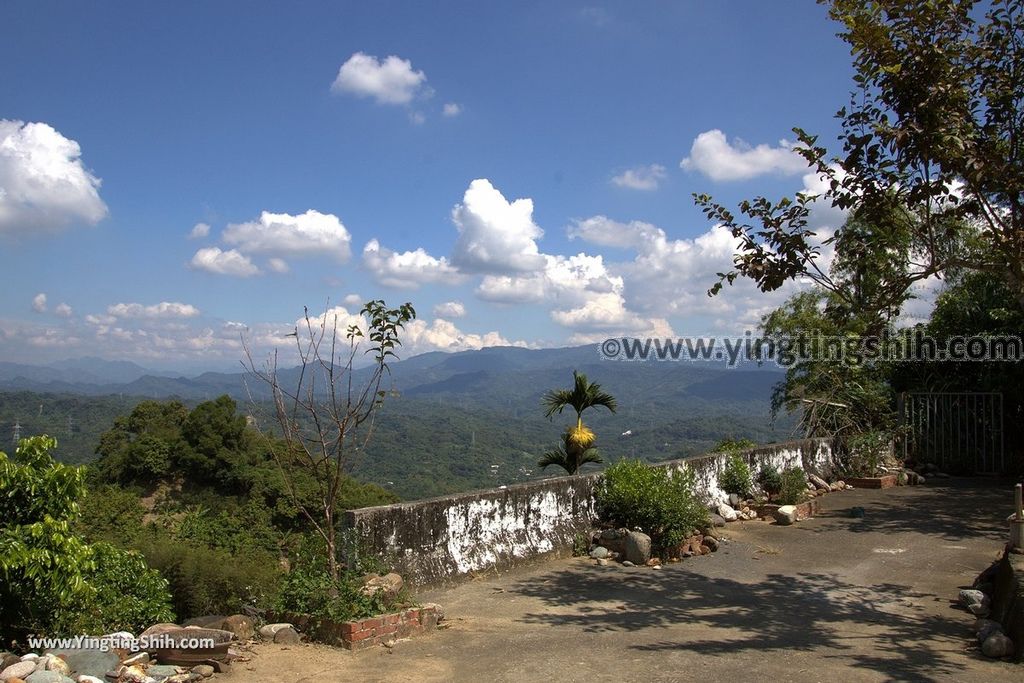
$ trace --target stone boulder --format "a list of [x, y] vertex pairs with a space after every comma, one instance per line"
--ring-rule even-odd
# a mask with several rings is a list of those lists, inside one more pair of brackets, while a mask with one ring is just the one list
[[259, 629], [259, 635], [266, 640], [273, 640], [273, 639], [277, 632], [285, 628], [294, 628], [292, 624], [288, 623], [274, 623], [270, 624], [267, 624]]
[[296, 630], [289, 626], [276, 632], [274, 636], [274, 642], [278, 644], [297, 644], [301, 642], [300, 634]]
[[826, 492], [832, 490], [830, 486], [824, 479], [817, 475], [809, 472], [807, 476], [809, 481], [813, 484], [816, 489], [821, 490]]
[[993, 620], [982, 618], [977, 621], [975, 627], [976, 636], [979, 643], [984, 643], [992, 634], [1001, 632], [1001, 627], [1000, 623]]
[[392, 572], [383, 576], [373, 575], [366, 577], [360, 592], [364, 595], [371, 597], [375, 596], [382, 592], [388, 599], [395, 599], [404, 586], [404, 581], [399, 574]]
[[178, 630], [182, 627], [176, 624], [164, 622], [165, 623], [159, 623], [149, 627], [140, 634], [140, 638], [147, 637], [154, 637]]
[[727, 522], [731, 522], [737, 520], [737, 512], [729, 505], [725, 503], [722, 503], [717, 506], [717, 514], [723, 518]]
[[1013, 655], [1014, 649], [1012, 640], [1004, 634], [1000, 632], [996, 632], [986, 638], [982, 645], [982, 651], [984, 655], [993, 658], [998, 658], [1007, 657]]
[[212, 627], [218, 629], [232, 632], [239, 640], [244, 641], [254, 638], [255, 630], [252, 620], [248, 617], [240, 614], [236, 614], [225, 618], [219, 624]]
[[777, 524], [782, 525], [793, 525], [797, 520], [797, 511], [796, 506], [790, 505], [783, 505], [775, 511], [774, 516]]
[[20, 661], [7, 667], [2, 671], [0, 671], [0, 681], [5, 681], [11, 678], [20, 678], [24, 679], [34, 672], [36, 667], [36, 663], [33, 659], [26, 661]]
[[626, 559], [636, 565], [640, 566], [645, 565], [647, 561], [651, 558], [651, 548], [652, 542], [650, 536], [641, 532], [635, 531], [631, 531], [626, 539], [625, 552]]
[[625, 554], [625, 549], [626, 539], [629, 533], [628, 529], [620, 528], [622, 529], [606, 529], [599, 533], [598, 537], [595, 541], [596, 545], [603, 547], [612, 553]]

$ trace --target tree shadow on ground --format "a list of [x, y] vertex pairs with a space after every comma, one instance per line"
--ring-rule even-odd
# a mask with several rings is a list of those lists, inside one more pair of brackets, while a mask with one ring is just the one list
[[[916, 590], [913, 568], [886, 580], [860, 583], [827, 570], [763, 573], [737, 556], [728, 555], [720, 561], [696, 558], [658, 571], [586, 565], [518, 584], [510, 591], [538, 599], [551, 609], [522, 616], [528, 624], [568, 627], [588, 633], [652, 631], [652, 643], [631, 636], [633, 650], [643, 652], [691, 652], [697, 654], [726, 656], [738, 653], [758, 653], [778, 657], [794, 651], [815, 652], [826, 672], [831, 666], [854, 666], [889, 680], [925, 681], [962, 678], [963, 658], [956, 655], [973, 645], [969, 632], [974, 619], [960, 610], [937, 614], [936, 602], [949, 606], [951, 599]], [[1012, 482], [977, 477], [931, 480], [928, 485], [879, 491], [857, 490], [822, 497], [823, 513], [810, 522], [782, 528], [751, 526], [765, 542], [786, 538], [787, 552], [797, 561], [837, 561], [829, 546], [862, 547], [868, 553], [877, 540], [913, 533], [942, 554], [941, 545], [973, 541], [975, 546], [1000, 545], [1007, 537], [1006, 516], [1012, 511]], [[848, 511], [854, 505], [865, 509], [864, 519], [849, 518]], [[864, 556], [846, 553], [854, 564]]]
[[[823, 523], [806, 528], [811, 533], [827, 533], [842, 529], [853, 532], [895, 532], [910, 531], [936, 537], [943, 542], [953, 542], [974, 537], [990, 538], [994, 541], [1005, 541], [1007, 536], [1006, 518], [1013, 510], [1013, 481], [985, 478], [931, 479], [927, 485], [887, 490], [893, 493], [858, 491], [827, 495], [822, 500], [824, 510], [815, 518]], [[854, 506], [864, 507], [864, 518], [851, 518], [849, 511]]]
[[[711, 578], [687, 568], [686, 564], [668, 566], [660, 572], [640, 570], [625, 573], [613, 566], [601, 572], [580, 568], [545, 577], [548, 581], [517, 584], [511, 592], [537, 598], [556, 609], [540, 614], [524, 614], [523, 621], [530, 624], [574, 628], [590, 633], [684, 626], [705, 636], [698, 640], [665, 640], [630, 646], [639, 651], [688, 651], [708, 655], [730, 655], [744, 650], [778, 654], [794, 650], [822, 652], [822, 668], [829, 669], [829, 659], [882, 674], [892, 680], [927, 680], [955, 674], [962, 665], [946, 660], [942, 653], [965, 647], [964, 622], [926, 613], [919, 603], [935, 597], [915, 592], [910, 586], [887, 583], [864, 587], [846, 583], [831, 575], [810, 573], [770, 574], [756, 584], [721, 578]], [[709, 638], [713, 629], [721, 635]]]

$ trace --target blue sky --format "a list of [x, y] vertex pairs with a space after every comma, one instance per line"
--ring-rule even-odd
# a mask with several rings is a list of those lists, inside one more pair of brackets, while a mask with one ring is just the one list
[[[731, 239], [704, 219], [690, 193], [707, 191], [728, 204], [760, 193], [777, 198], [815, 185], [786, 143], [796, 125], [835, 140], [834, 112], [846, 102], [851, 82], [848, 50], [817, 3], [794, 0], [785, 2], [515, 3], [246, 3], [216, 2], [134, 3], [6, 2], [0, 9], [0, 260], [0, 358], [27, 362], [88, 355], [130, 359], [151, 367], [220, 368], [237, 364], [240, 333], [259, 351], [275, 347], [306, 307], [347, 319], [362, 300], [412, 301], [421, 317], [407, 335], [408, 352], [464, 349], [499, 343], [559, 346], [624, 334], [741, 333], [797, 287], [765, 297], [743, 284], [710, 301], [704, 293], [730, 261]], [[818, 222], [833, 226], [842, 218], [823, 209]]]

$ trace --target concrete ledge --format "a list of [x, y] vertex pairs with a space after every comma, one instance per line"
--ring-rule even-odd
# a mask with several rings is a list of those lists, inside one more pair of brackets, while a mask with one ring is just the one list
[[[355, 536], [353, 545], [360, 552], [378, 556], [412, 585], [420, 588], [455, 583], [479, 571], [502, 570], [530, 563], [540, 558], [570, 554], [575, 537], [588, 533], [596, 517], [594, 492], [603, 473], [558, 477], [498, 488], [404, 503], [347, 511], [345, 523]], [[811, 439], [759, 447], [739, 452], [754, 474], [768, 466], [781, 470], [794, 466], [830, 479], [835, 466], [830, 441], [823, 439]], [[694, 458], [657, 463], [651, 466], [693, 472], [696, 493], [709, 503], [728, 499], [717, 483], [729, 455], [711, 454]]]

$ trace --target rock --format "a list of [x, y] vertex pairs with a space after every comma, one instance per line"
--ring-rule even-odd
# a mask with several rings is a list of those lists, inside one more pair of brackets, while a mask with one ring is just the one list
[[816, 488], [820, 490], [827, 491], [831, 490], [830, 485], [823, 479], [817, 475], [810, 473], [807, 475], [808, 479]]
[[627, 560], [637, 565], [644, 565], [651, 556], [651, 537], [641, 532], [631, 531], [626, 540], [626, 544], [625, 553]]
[[146, 652], [140, 652], [123, 660], [122, 663], [127, 666], [140, 665], [146, 665], [150, 663], [150, 655]]
[[50, 654], [46, 666], [46, 670], [59, 673], [63, 676], [70, 676], [72, 670], [68, 663], [63, 658]]
[[840, 480], [836, 482], [836, 486], [841, 490], [849, 488], [851, 488], [846, 485], [845, 481], [841, 480]]
[[699, 546], [699, 550], [701, 555], [707, 555], [711, 553], [709, 546], [702, 544], [703, 545]]
[[290, 627], [288, 627], [278, 631], [274, 636], [274, 642], [278, 644], [297, 644], [301, 642], [300, 636], [296, 630]]
[[36, 667], [36, 661], [32, 660], [22, 661], [9, 666], [0, 672], [0, 681], [5, 681], [11, 678], [20, 678], [24, 679], [34, 672]]
[[618, 553], [625, 554], [625, 544], [629, 531], [626, 529], [608, 529], [601, 532], [597, 545], [602, 546], [609, 550], [610, 554]]
[[981, 604], [985, 603], [987, 599], [985, 595], [982, 591], [974, 589], [961, 589], [959, 592], [959, 599], [962, 605], [969, 608], [972, 604]]
[[4, 670], [8, 667], [23, 660], [23, 659], [11, 653], [3, 653], [0, 657], [0, 671]]
[[154, 624], [141, 633], [140, 638], [145, 638], [157, 636], [172, 632], [181, 628], [178, 624], [166, 623], [162, 623]]
[[65, 683], [65, 681], [72, 680], [57, 671], [42, 670], [40, 671], [36, 671], [25, 678], [25, 683]]
[[1002, 629], [1000, 623], [993, 620], [985, 619], [983, 618], [978, 620], [975, 625], [975, 631], [977, 640], [981, 643], [985, 642], [993, 633], [1001, 633]]
[[223, 622], [223, 620], [227, 618], [225, 615], [206, 615], [198, 617], [192, 618], [183, 622], [183, 627], [194, 626], [204, 628], [219, 628], [219, 624]]
[[445, 613], [444, 609], [440, 604], [436, 603], [429, 602], [421, 603], [421, 609], [432, 609], [436, 615], [438, 623], [445, 619]]
[[634, 567], [635, 565], [634, 563], [628, 560], [622, 561], [622, 565], [626, 567]]
[[705, 537], [710, 537], [712, 536], [717, 537], [716, 533], [712, 527], [706, 527], [701, 530], [701, 535]]
[[835, 482], [831, 484], [830, 485], [830, 491], [835, 492], [839, 491], [843, 489], [843, 487], [839, 482]]
[[595, 563], [599, 566], [606, 566], [609, 564], [609, 560], [605, 558], [598, 558]]
[[775, 511], [774, 516], [777, 524], [782, 525], [791, 525], [797, 521], [797, 511], [795, 506], [791, 505], [785, 505], [780, 507]]
[[[158, 681], [162, 681], [168, 678], [175, 676], [181, 672], [178, 667], [170, 665], [153, 665], [146, 668], [146, 673], [154, 679]], [[136, 668], [134, 667], [129, 667], [129, 669]]]
[[120, 659], [117, 653], [109, 650], [105, 652], [97, 648], [68, 648], [47, 650], [48, 654], [54, 655], [64, 660], [71, 671], [77, 674], [90, 676], [102, 679], [106, 671], [119, 667]]
[[717, 513], [722, 517], [725, 522], [731, 522], [737, 520], [737, 512], [729, 505], [725, 503], [720, 503], [717, 508]]
[[259, 629], [259, 635], [266, 640], [272, 640], [275, 634], [279, 631], [285, 628], [294, 628], [292, 624], [288, 623], [274, 623], [265, 625]]
[[651, 566], [652, 570], [661, 570], [662, 568], [663, 567], [659, 564]]
[[975, 616], [981, 618], [985, 618], [989, 616], [991, 612], [990, 608], [987, 604], [979, 603], [969, 605], [968, 610]]
[[609, 550], [602, 546], [598, 546], [591, 551], [589, 555], [593, 559], [602, 559], [607, 558], [609, 554]]
[[239, 640], [244, 641], [251, 639], [255, 635], [255, 631], [252, 620], [247, 616], [239, 614], [235, 614], [225, 618], [214, 628], [232, 632]]
[[717, 527], [724, 527], [726, 523], [725, 519], [720, 515], [714, 512], [709, 515], [712, 526]]
[[982, 651], [984, 655], [994, 658], [999, 658], [1011, 656], [1014, 653], [1012, 640], [1000, 631], [989, 636], [985, 640], [982, 645]]
[[77, 683], [106, 683], [103, 679], [98, 677], [85, 674], [80, 674], [75, 679]]
[[27, 653], [20, 658], [19, 661], [37, 661], [40, 659], [40, 655], [36, 653]]
[[374, 576], [366, 581], [360, 591], [364, 595], [371, 597], [383, 592], [388, 598], [395, 598], [402, 589], [404, 585], [404, 581], [399, 574], [393, 572], [382, 576]]
[[728, 503], [731, 507], [735, 508], [740, 506], [743, 502], [743, 497], [738, 494], [730, 493], [728, 497]]
[[214, 673], [214, 669], [212, 666], [204, 664], [194, 666], [191, 670], [191, 672], [200, 676], [207, 678], [211, 677]]
[[719, 542], [714, 536], [706, 535], [703, 539], [703, 545], [709, 548], [713, 553], [719, 549]]
[[647, 567], [648, 566], [652, 567], [661, 564], [661, 562], [660, 558], [654, 557], [652, 557], [645, 563]]

